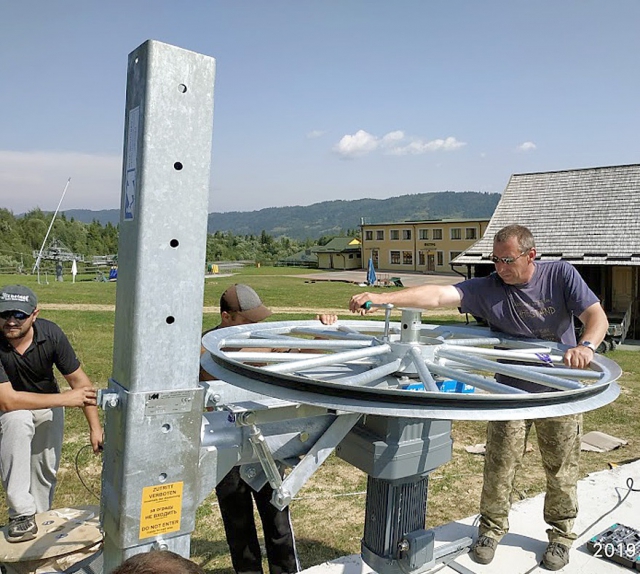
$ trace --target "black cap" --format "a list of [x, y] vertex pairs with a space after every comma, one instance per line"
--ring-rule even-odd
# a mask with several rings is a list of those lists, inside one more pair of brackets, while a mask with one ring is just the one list
[[34, 292], [27, 287], [20, 285], [3, 286], [0, 290], [0, 312], [11, 311], [20, 311], [30, 315], [37, 309], [37, 298]]

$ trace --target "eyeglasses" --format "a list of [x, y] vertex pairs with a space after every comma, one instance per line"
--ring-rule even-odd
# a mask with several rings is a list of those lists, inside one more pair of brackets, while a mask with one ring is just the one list
[[23, 322], [32, 315], [19, 311], [9, 310], [11, 311], [0, 312], [0, 319], [7, 320], [13, 317], [16, 321]]
[[526, 251], [514, 258], [512, 257], [497, 257], [492, 254], [490, 254], [489, 258], [494, 264], [501, 263], [509, 265], [513, 264], [519, 258], [528, 253], [528, 251]]

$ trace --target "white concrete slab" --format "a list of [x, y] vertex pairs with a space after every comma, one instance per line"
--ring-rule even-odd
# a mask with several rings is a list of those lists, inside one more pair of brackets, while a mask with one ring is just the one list
[[[631, 492], [627, 485], [628, 478], [635, 482], [633, 488], [640, 489], [640, 460], [611, 470], [594, 473], [579, 482], [578, 491], [580, 509], [575, 531], [580, 535], [571, 551], [570, 562], [561, 572], [569, 574], [596, 574], [631, 573], [635, 571], [603, 558], [595, 557], [586, 547], [586, 542], [617, 522], [640, 530], [640, 492]], [[546, 528], [543, 518], [543, 494], [514, 504], [510, 516], [510, 532], [502, 541], [491, 564], [482, 566], [474, 562], [468, 554], [458, 557], [455, 562], [475, 574], [525, 574], [548, 571], [539, 564], [547, 543]], [[369, 574], [373, 571], [362, 562], [359, 555], [351, 555], [304, 570], [305, 574]], [[449, 523], [435, 529], [436, 546], [468, 536], [475, 537], [477, 532], [475, 525], [476, 515], [462, 520]], [[436, 565], [433, 570], [443, 574], [449, 574], [459, 571], [450, 566]]]

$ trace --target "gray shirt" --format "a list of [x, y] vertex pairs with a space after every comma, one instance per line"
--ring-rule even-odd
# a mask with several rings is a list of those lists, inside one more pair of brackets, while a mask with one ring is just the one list
[[[495, 272], [486, 277], [470, 279], [455, 285], [462, 297], [461, 311], [485, 319], [492, 330], [498, 331], [514, 336], [547, 340], [575, 346], [576, 342], [573, 316], [579, 316], [589, 307], [599, 301], [595, 294], [589, 288], [573, 266], [563, 261], [556, 262], [536, 262], [534, 275], [528, 283], [520, 285], [506, 285]], [[496, 380], [532, 392], [548, 391], [549, 389], [541, 385], [496, 374]]]
[[536, 262], [534, 275], [528, 283], [520, 285], [506, 285], [495, 272], [486, 277], [470, 279], [455, 285], [462, 297], [461, 311], [481, 317], [486, 320], [492, 329], [515, 336], [544, 339], [575, 346], [576, 342], [572, 316], [580, 316], [588, 307], [600, 301], [587, 285], [573, 266], [563, 261], [556, 262]]

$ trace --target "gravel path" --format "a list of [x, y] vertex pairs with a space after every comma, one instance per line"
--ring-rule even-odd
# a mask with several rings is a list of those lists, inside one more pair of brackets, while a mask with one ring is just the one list
[[[44, 303], [38, 306], [44, 310], [60, 310], [83, 311], [107, 311], [115, 312], [115, 305], [85, 304], [66, 304]], [[273, 312], [279, 314], [308, 314], [311, 316], [320, 312], [328, 314], [345, 315], [350, 314], [346, 308], [336, 309], [327, 309], [292, 307], [269, 307]], [[423, 310], [423, 317], [434, 316], [449, 316], [456, 313], [451, 309], [436, 309], [434, 310]], [[219, 307], [215, 306], [204, 306], [202, 312], [208, 314], [219, 313]], [[379, 319], [383, 319], [384, 315], [382, 311], [378, 311], [371, 316]], [[399, 310], [394, 309], [391, 315], [398, 316], [401, 314]], [[354, 320], [359, 316], [353, 315]]]

